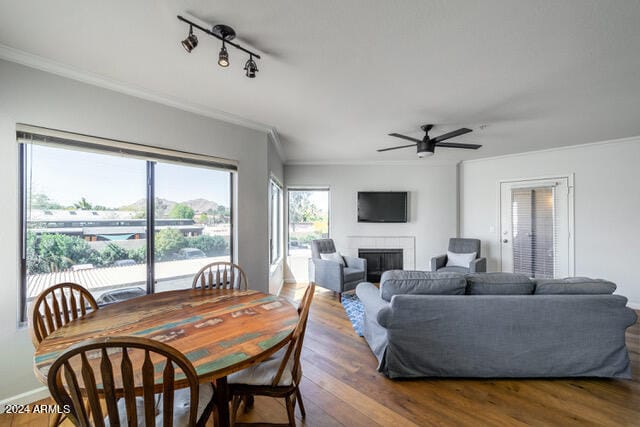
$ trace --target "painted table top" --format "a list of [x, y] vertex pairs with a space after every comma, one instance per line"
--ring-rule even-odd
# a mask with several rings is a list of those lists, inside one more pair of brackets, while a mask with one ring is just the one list
[[37, 348], [34, 357], [34, 371], [39, 380], [46, 384], [48, 369], [59, 354], [72, 345], [86, 339], [117, 335], [140, 336], [150, 338], [164, 342], [186, 355], [193, 364], [202, 382], [215, 380], [263, 360], [285, 345], [293, 331], [298, 320], [297, 310], [283, 298], [250, 290], [198, 290], [188, 289], [156, 293], [106, 306], [64, 326], [44, 339]]

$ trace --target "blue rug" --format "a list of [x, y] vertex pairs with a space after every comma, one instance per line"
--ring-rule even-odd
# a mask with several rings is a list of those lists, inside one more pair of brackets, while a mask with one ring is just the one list
[[341, 300], [342, 304], [347, 315], [352, 324], [355, 331], [359, 336], [363, 337], [362, 326], [363, 319], [364, 313], [364, 307], [357, 295], [353, 294], [349, 294], [343, 293]]

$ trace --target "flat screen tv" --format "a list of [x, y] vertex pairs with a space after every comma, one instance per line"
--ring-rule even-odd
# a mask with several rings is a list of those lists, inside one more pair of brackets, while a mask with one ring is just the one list
[[407, 222], [407, 192], [358, 192], [357, 208], [358, 210], [358, 222], [387, 223], [402, 223]]

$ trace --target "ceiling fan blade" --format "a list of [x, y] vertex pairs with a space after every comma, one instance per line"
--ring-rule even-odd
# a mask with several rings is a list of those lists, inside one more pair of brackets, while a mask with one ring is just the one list
[[433, 141], [437, 143], [445, 140], [471, 132], [472, 132], [472, 130], [467, 128], [460, 128], [460, 129], [447, 133], [431, 139]]
[[393, 150], [405, 148], [411, 147], [415, 147], [417, 145], [415, 144], [410, 144], [408, 145], [400, 146], [388, 148], [380, 149], [377, 150], [377, 152], [381, 152]]
[[481, 147], [482, 147], [482, 145], [474, 144], [452, 143], [436, 143], [436, 147], [452, 148], [471, 149], [477, 149]]
[[407, 140], [412, 141], [418, 143], [423, 141], [421, 140], [410, 137], [396, 133], [390, 133], [389, 136], [391, 136]]

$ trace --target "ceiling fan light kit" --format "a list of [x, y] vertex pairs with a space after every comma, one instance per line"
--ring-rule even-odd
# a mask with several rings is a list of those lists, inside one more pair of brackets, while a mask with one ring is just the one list
[[478, 149], [482, 145], [474, 144], [453, 143], [441, 142], [473, 131], [467, 128], [461, 128], [434, 138], [430, 138], [428, 134], [430, 130], [435, 126], [431, 124], [427, 124], [420, 127], [426, 133], [422, 140], [396, 133], [390, 133], [389, 136], [391, 136], [411, 141], [414, 143], [412, 144], [387, 148], [377, 150], [378, 152], [382, 152], [405, 148], [416, 146], [418, 158], [422, 158], [434, 156], [436, 147], [468, 149]]
[[198, 45], [198, 39], [192, 30], [195, 28], [209, 35], [222, 41], [222, 46], [218, 56], [218, 65], [226, 69], [230, 64], [229, 54], [226, 45], [229, 45], [248, 54], [249, 58], [244, 67], [246, 77], [251, 78], [255, 78], [258, 71], [259, 71], [254, 58], [261, 59], [260, 55], [241, 46], [240, 44], [232, 42], [236, 35], [235, 31], [232, 27], [222, 24], [216, 25], [209, 30], [189, 20], [179, 15], [177, 17], [179, 20], [189, 24], [189, 34], [181, 43], [185, 50], [190, 54]]

